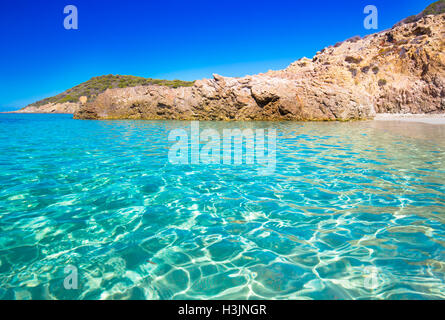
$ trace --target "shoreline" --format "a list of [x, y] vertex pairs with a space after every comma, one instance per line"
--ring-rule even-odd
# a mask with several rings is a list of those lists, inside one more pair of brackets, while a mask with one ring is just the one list
[[372, 121], [388, 121], [409, 122], [413, 122], [429, 124], [436, 125], [445, 125], [445, 113], [439, 114], [401, 114], [379, 113]]
[[[421, 123], [435, 125], [445, 125], [445, 113], [439, 114], [418, 114], [384, 113], [377, 113], [374, 119], [362, 120], [357, 121], [365, 121], [388, 122], [402, 122]], [[52, 113], [44, 112], [27, 112], [9, 111], [4, 112], [0, 112], [0, 114], [72, 114], [74, 113], [60, 112], [50, 112]], [[323, 121], [312, 121], [315, 122], [325, 122]], [[274, 121], [272, 120], [262, 120], [265, 121]], [[336, 122], [334, 120], [327, 122]], [[313, 122], [311, 121], [303, 121], [306, 122]], [[344, 122], [340, 120], [336, 121]], [[129, 120], [127, 119], [121, 119], [124, 120]]]
[[0, 114], [72, 114], [73, 116], [73, 113], [67, 112], [25, 112], [11, 111], [7, 111], [5, 112], [0, 112]]

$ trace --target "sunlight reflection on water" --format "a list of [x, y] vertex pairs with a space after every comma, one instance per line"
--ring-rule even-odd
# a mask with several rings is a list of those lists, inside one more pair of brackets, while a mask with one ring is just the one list
[[[201, 129], [212, 128], [220, 132], [226, 128], [275, 128], [277, 132], [277, 168], [272, 176], [260, 176], [253, 165], [171, 165], [166, 157], [170, 146], [167, 137], [170, 130], [190, 127], [190, 122], [170, 121], [76, 121], [65, 115], [0, 115], [0, 299], [97, 299], [118, 298], [141, 299], [275, 299], [425, 298], [445, 298], [444, 268], [445, 222], [445, 127], [413, 123], [371, 122], [328, 123], [256, 122], [200, 122]], [[65, 265], [75, 265], [79, 270], [79, 290], [65, 290], [63, 285]]]

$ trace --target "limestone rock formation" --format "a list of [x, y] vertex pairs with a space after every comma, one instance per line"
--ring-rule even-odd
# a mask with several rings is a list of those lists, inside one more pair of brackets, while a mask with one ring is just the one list
[[88, 101], [93, 102], [98, 95], [107, 89], [116, 88], [122, 88], [156, 84], [175, 88], [185, 86], [192, 86], [193, 82], [177, 80], [165, 80], [139, 77], [128, 75], [114, 75], [110, 74], [101, 76], [94, 77], [76, 86], [54, 96], [37, 101], [15, 112], [16, 113], [74, 113], [83, 105]]
[[322, 50], [312, 59], [302, 58], [283, 70], [239, 78], [232, 78], [214, 75], [213, 79], [198, 80], [192, 87], [171, 88], [157, 85], [110, 89], [99, 95], [94, 102], [87, 103], [73, 115], [78, 119], [172, 119], [191, 120], [344, 120], [373, 118], [376, 113], [445, 113], [445, 14], [425, 16], [414, 22], [397, 25], [391, 29], [362, 38], [355, 37]]
[[41, 106], [29, 106], [20, 110], [10, 113], [60, 113], [73, 114], [77, 112], [83, 104], [79, 103], [67, 102], [65, 103], [48, 103]]

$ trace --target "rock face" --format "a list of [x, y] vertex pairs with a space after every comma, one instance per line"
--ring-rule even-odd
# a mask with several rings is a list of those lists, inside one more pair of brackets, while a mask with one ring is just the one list
[[80, 103], [75, 103], [68, 102], [64, 103], [49, 103], [38, 107], [36, 106], [29, 106], [20, 110], [10, 113], [60, 113], [73, 114], [75, 113], [81, 108], [82, 104]]
[[74, 113], [83, 105], [88, 101], [93, 102], [98, 95], [107, 89], [116, 88], [122, 88], [156, 84], [175, 88], [185, 86], [192, 86], [193, 82], [177, 80], [165, 80], [139, 77], [128, 75], [114, 75], [110, 74], [92, 78], [82, 83], [59, 94], [35, 102], [15, 112], [16, 113]]
[[306, 58], [300, 59], [283, 70], [239, 78], [232, 78], [215, 75], [213, 79], [199, 80], [191, 87], [172, 88], [156, 85], [107, 90], [98, 96], [94, 102], [88, 103], [77, 111], [73, 117], [80, 119], [154, 119], [205, 120], [335, 120], [370, 119], [377, 113], [445, 113], [445, 13], [434, 16], [426, 16], [415, 22], [400, 24], [389, 30], [361, 38], [357, 37], [324, 49], [311, 60]]

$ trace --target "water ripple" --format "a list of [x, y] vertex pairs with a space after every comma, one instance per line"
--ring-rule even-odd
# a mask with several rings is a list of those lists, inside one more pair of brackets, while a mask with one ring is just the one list
[[[278, 134], [277, 167], [274, 175], [260, 176], [254, 166], [206, 165], [171, 165], [167, 158], [169, 144], [167, 137], [170, 130], [190, 126], [187, 122], [164, 121], [75, 121], [64, 115], [0, 115], [0, 276], [0, 299], [409, 299], [445, 299], [445, 227], [445, 129], [421, 124], [363, 123], [296, 123], [266, 122], [244, 123], [204, 122], [201, 129], [212, 128], [221, 132], [225, 128], [275, 128]], [[72, 264], [79, 269], [79, 290], [67, 290], [63, 288], [64, 268]]]

